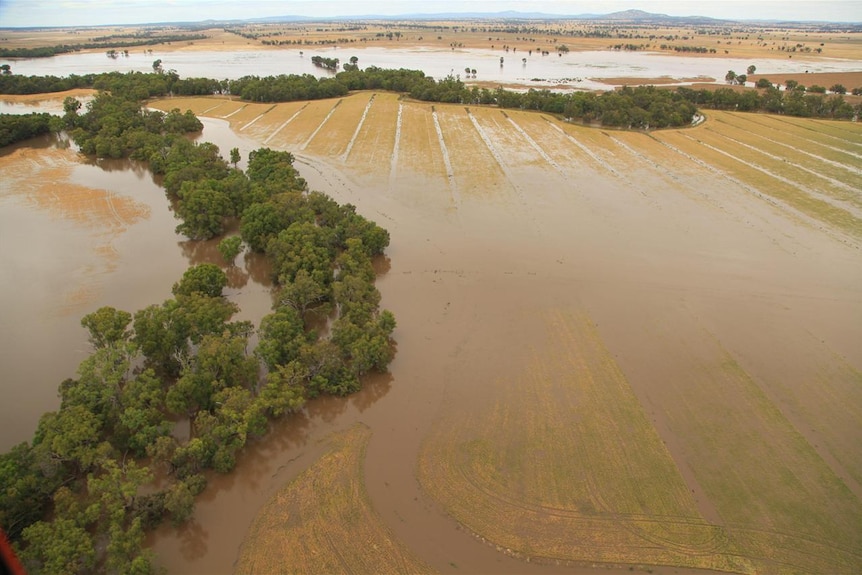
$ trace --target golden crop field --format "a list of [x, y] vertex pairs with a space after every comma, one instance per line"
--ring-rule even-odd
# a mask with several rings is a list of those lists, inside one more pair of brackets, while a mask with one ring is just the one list
[[[862, 567], [862, 372], [852, 339], [858, 331], [862, 208], [862, 127], [857, 123], [711, 111], [698, 127], [642, 133], [590, 128], [531, 112], [413, 102], [389, 93], [361, 92], [339, 100], [246, 107], [234, 128], [266, 145], [290, 151], [322, 172], [333, 169], [360, 191], [366, 209], [385, 218], [393, 234], [393, 264], [388, 291], [405, 342], [418, 341], [432, 368], [394, 364], [395, 381], [412, 381], [420, 369], [431, 369], [445, 397], [412, 462], [422, 489], [463, 527], [510, 556], [537, 562], [704, 568], [741, 573], [854, 573]], [[323, 469], [341, 483], [361, 481], [361, 449], [339, 462], [324, 458], [278, 497], [296, 502], [322, 497], [302, 486]], [[308, 514], [307, 526], [293, 525], [292, 537], [339, 536], [341, 516]], [[249, 540], [268, 541], [278, 528], [261, 518]], [[460, 310], [451, 320], [422, 298]], [[212, 106], [213, 99], [201, 99], [192, 109]], [[240, 107], [212, 109], [217, 117]], [[168, 99], [152, 105], [174, 107]]]
[[432, 571], [395, 540], [369, 504], [362, 480], [362, 469], [365, 447], [372, 433], [366, 426], [356, 425], [328, 439], [329, 449], [317, 462], [277, 493], [259, 512], [243, 544], [235, 573], [427, 573]]

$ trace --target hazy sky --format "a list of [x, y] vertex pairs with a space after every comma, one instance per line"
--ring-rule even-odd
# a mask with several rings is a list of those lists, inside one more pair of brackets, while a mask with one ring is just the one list
[[615, 0], [590, 1], [572, 0], [386, 0], [379, 1], [315, 0], [123, 0], [0, 0], [0, 27], [95, 25], [145, 23], [172, 21], [198, 21], [208, 19], [233, 19], [285, 15], [331, 17], [375, 14], [386, 15], [450, 12], [492, 12], [508, 10], [574, 15], [586, 13], [607, 13], [629, 9], [635, 9], [678, 16], [694, 15], [733, 19], [820, 20], [862, 22], [862, 0]]

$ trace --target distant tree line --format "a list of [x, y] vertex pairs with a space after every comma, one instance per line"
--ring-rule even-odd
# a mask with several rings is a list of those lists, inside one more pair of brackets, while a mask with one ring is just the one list
[[8, 145], [50, 132], [52, 130], [54, 118], [51, 114], [45, 113], [32, 113], [30, 114], [0, 114], [0, 147]]
[[203, 34], [178, 34], [153, 37], [147, 37], [136, 39], [123, 39], [111, 41], [111, 36], [93, 40], [104, 40], [78, 44], [63, 44], [52, 46], [29, 48], [0, 48], [0, 57], [9, 58], [38, 58], [47, 57], [90, 49], [109, 49], [145, 46], [176, 42], [202, 40], [209, 37]]
[[[241, 236], [223, 239], [219, 249], [232, 262], [243, 243], [270, 258], [277, 290], [273, 311], [260, 322], [257, 348], [249, 354], [249, 338], [256, 330], [250, 322], [230, 320], [239, 309], [222, 296], [228, 277], [217, 264], [202, 264], [189, 268], [174, 286], [171, 299], [131, 312], [104, 306], [81, 319], [93, 348], [74, 377], [59, 384], [60, 409], [43, 415], [33, 438], [0, 456], [0, 524], [14, 542], [29, 572], [46, 574], [113, 573], [141, 575], [155, 573], [152, 553], [143, 547], [145, 533], [167, 519], [179, 525], [193, 516], [195, 497], [206, 488], [208, 470], [230, 472], [247, 441], [266, 434], [270, 421], [300, 410], [308, 399], [321, 394], [345, 395], [358, 389], [364, 373], [386, 369], [394, 354], [391, 336], [396, 321], [390, 312], [380, 310], [372, 259], [389, 245], [389, 233], [357, 213], [352, 205], [340, 205], [322, 193], [310, 192], [288, 153], [262, 149], [251, 153], [246, 173], [222, 160], [216, 145], [191, 143], [183, 134], [200, 129], [200, 122], [189, 113], [144, 111], [132, 91], [103, 92], [84, 108], [75, 98], [66, 98], [61, 123], [84, 152], [103, 157], [131, 157], [144, 161], [159, 175], [181, 221], [177, 229], [192, 238], [209, 238], [223, 233], [228, 220], [238, 218]], [[324, 336], [309, 323], [315, 315], [328, 319], [332, 326]], [[172, 431], [178, 423], [189, 425], [181, 440]], [[142, 81], [141, 75], [131, 75], [130, 86]], [[238, 150], [231, 151], [231, 160], [238, 162]]]

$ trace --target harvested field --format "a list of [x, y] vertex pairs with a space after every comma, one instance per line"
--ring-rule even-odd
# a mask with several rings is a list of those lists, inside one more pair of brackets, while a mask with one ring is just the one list
[[672, 130], [653, 134], [657, 140], [677, 150], [685, 150], [699, 160], [724, 172], [732, 174], [758, 191], [805, 215], [828, 224], [855, 238], [862, 238], [862, 214], [859, 210], [862, 200], [851, 182], [836, 179], [836, 168], [852, 172], [859, 168], [851, 162], [844, 164], [833, 161], [816, 161], [817, 142], [805, 139], [805, 130], [815, 132], [850, 128], [851, 134], [856, 125], [850, 123], [837, 127], [834, 122], [780, 118], [799, 128], [799, 138], [794, 140], [794, 148], [810, 154], [806, 167], [794, 163], [776, 146], [771, 147], [750, 144], [744, 141], [751, 138], [752, 130], [739, 129], [739, 123], [734, 127], [727, 123], [718, 124], [725, 114], [713, 111], [712, 116], [717, 119], [717, 127], [707, 124], [691, 130]]
[[327, 439], [330, 447], [323, 456], [275, 495], [259, 512], [243, 543], [235, 573], [431, 573], [431, 569], [416, 558], [397, 540], [381, 521], [371, 505], [364, 487], [362, 467], [367, 443], [372, 434], [368, 427], [358, 424]]
[[[318, 100], [309, 102], [301, 108], [298, 115], [274, 135], [268, 144], [273, 147], [302, 147], [310, 139], [332, 111], [334, 106], [338, 106], [342, 100]], [[294, 115], [288, 116], [288, 120]]]
[[448, 152], [455, 183], [462, 197], [491, 195], [499, 197], [511, 196], [514, 192], [512, 184], [506, 177], [498, 152], [473, 122], [469, 111], [462, 107], [435, 105], [432, 114], [436, 115], [441, 131], [441, 138]]
[[353, 137], [364, 122], [367, 110], [373, 106], [375, 96], [371, 93], [362, 93], [349, 98], [342, 99], [337, 107], [333, 108], [331, 116], [327, 116], [327, 125], [320, 124], [320, 131], [315, 131], [306, 143], [305, 148], [308, 153], [331, 158], [342, 158], [352, 145]]
[[[388, 93], [373, 93], [373, 106], [369, 107], [364, 121], [354, 134], [351, 140], [353, 144], [344, 160], [358, 172], [372, 174], [379, 174], [382, 166], [391, 166], [393, 158], [397, 159], [396, 152], [396, 136], [400, 139], [398, 118], [400, 102], [398, 94]], [[392, 118], [396, 119], [394, 124]]]

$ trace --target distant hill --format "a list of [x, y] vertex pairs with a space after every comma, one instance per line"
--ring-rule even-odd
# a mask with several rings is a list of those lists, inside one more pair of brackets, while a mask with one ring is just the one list
[[724, 21], [701, 16], [676, 17], [663, 14], [657, 14], [633, 9], [606, 14], [556, 14], [537, 12], [502, 11], [498, 12], [463, 12], [421, 13], [394, 15], [367, 14], [359, 16], [318, 18], [290, 15], [248, 19], [243, 21], [248, 22], [270, 23], [281, 22], [350, 20], [382, 20], [387, 21], [420, 20], [503, 20], [516, 21], [539, 20], [543, 21], [562, 20], [585, 20], [656, 23], [694, 24], [705, 23], [719, 23]]

